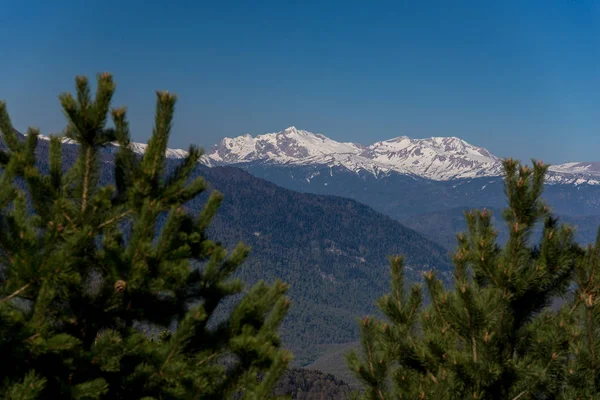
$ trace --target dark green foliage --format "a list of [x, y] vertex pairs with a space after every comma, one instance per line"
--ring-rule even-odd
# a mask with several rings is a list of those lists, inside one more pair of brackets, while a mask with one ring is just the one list
[[571, 345], [571, 352], [574, 356], [568, 359], [568, 388], [564, 396], [565, 399], [600, 399], [600, 232], [599, 230], [596, 244], [588, 246], [583, 257], [579, 260], [576, 270], [575, 279], [577, 286], [571, 311], [575, 322], [573, 330], [574, 339]]
[[[38, 132], [31, 128], [23, 141], [12, 127], [4, 103], [0, 103], [0, 128], [6, 149], [0, 155], [0, 345], [0, 397], [8, 399], [95, 399], [207, 399], [236, 398], [260, 399], [271, 396], [273, 388], [292, 356], [282, 348], [277, 332], [290, 303], [285, 296], [288, 286], [279, 281], [270, 286], [261, 281], [245, 292], [241, 280], [232, 276], [248, 255], [248, 248], [240, 244], [228, 256], [223, 246], [208, 239], [206, 231], [223, 198], [215, 191], [195, 215], [184, 206], [206, 190], [204, 178], [192, 174], [202, 151], [192, 146], [186, 159], [167, 175], [165, 154], [176, 98], [167, 92], [157, 92], [155, 128], [144, 157], [138, 158], [129, 147], [129, 133], [124, 109], [109, 109], [115, 85], [110, 74], [101, 74], [94, 99], [86, 78], [76, 78], [76, 95], [64, 94], [59, 97], [68, 122], [64, 135], [78, 144], [76, 155], [64, 164], [58, 137], [51, 140], [46, 166], [36, 161]], [[118, 142], [114, 165], [114, 184], [101, 184], [103, 172], [100, 163], [110, 142]], [[217, 306], [237, 295], [239, 302], [215, 322]], [[106, 126], [110, 112], [115, 128]]]
[[[598, 371], [598, 298], [600, 287], [600, 243], [584, 252], [575, 242], [573, 230], [555, 219], [540, 198], [547, 166], [535, 162], [532, 169], [508, 159], [504, 164], [506, 174], [505, 185], [508, 206], [502, 215], [509, 232], [505, 247], [498, 246], [490, 212], [486, 210], [466, 213], [467, 232], [458, 236], [458, 248], [454, 255], [454, 289], [445, 289], [434, 272], [425, 273], [425, 288], [431, 304], [424, 307], [421, 285], [406, 287], [403, 258], [395, 257], [391, 261], [392, 292], [379, 300], [379, 309], [387, 316], [385, 320], [367, 317], [360, 322], [362, 337], [361, 358], [354, 352], [348, 355], [349, 366], [365, 386], [364, 398], [373, 399], [404, 398], [409, 399], [580, 399], [598, 398], [600, 375]], [[573, 302], [553, 311], [549, 306], [557, 298], [565, 297], [573, 283], [578, 287]], [[532, 240], [533, 228], [540, 221], [544, 222], [540, 239]]]

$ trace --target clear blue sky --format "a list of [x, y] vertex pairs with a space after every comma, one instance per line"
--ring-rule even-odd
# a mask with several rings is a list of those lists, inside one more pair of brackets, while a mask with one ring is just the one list
[[414, 137], [457, 136], [502, 156], [535, 157], [551, 162], [600, 160], [600, 2], [591, 0], [405, 1], [204, 1], [67, 0], [52, 1], [0, 0], [0, 98], [7, 100], [15, 127], [38, 126], [45, 133], [60, 131], [65, 126], [56, 95], [72, 88], [74, 75], [112, 71], [118, 84], [115, 105], [128, 105], [134, 140], [145, 141], [150, 136], [155, 89], [167, 89], [180, 95], [171, 147], [186, 147], [190, 141], [207, 147], [225, 136], [274, 132], [292, 125], [340, 140], [368, 143], [401, 135]]

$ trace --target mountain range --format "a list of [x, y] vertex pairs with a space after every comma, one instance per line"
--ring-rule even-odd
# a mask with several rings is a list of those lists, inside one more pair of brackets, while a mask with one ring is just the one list
[[[459, 208], [503, 208], [505, 204], [502, 175], [502, 160], [484, 148], [474, 146], [456, 137], [413, 139], [403, 136], [366, 146], [348, 142], [338, 142], [324, 136], [290, 127], [280, 132], [255, 136], [245, 135], [234, 138], [225, 138], [209, 149], [201, 162], [209, 166], [229, 165], [244, 169], [254, 175], [295, 191], [352, 198], [398, 220], [430, 213]], [[546, 179], [545, 199], [555, 213], [570, 216], [600, 215], [600, 162], [572, 162], [550, 166]]]
[[[259, 163], [265, 165], [294, 166], [318, 166], [339, 167], [355, 173], [367, 173], [377, 177], [384, 177], [394, 173], [438, 181], [445, 181], [466, 178], [493, 177], [502, 175], [501, 159], [484, 148], [472, 145], [456, 137], [435, 137], [424, 139], [412, 139], [406, 136], [401, 136], [366, 146], [356, 143], [335, 141], [323, 135], [297, 129], [292, 126], [280, 132], [260, 135], [254, 137], [247, 135], [231, 138], [225, 138], [218, 144], [211, 148], [204, 161], [209, 165], [234, 165]], [[600, 184], [600, 163], [571, 162], [571, 163], [550, 166], [548, 183]]]
[[[474, 146], [456, 137], [441, 137], [425, 139], [413, 139], [403, 136], [366, 146], [355, 143], [335, 141], [325, 136], [290, 127], [280, 132], [253, 136], [247, 135], [225, 139], [210, 148], [200, 163], [211, 167], [228, 165], [241, 168], [258, 177], [295, 191], [351, 198], [370, 206], [376, 210], [401, 221], [430, 213], [443, 212], [450, 209], [487, 207], [500, 209], [505, 206], [501, 159], [484, 148]], [[555, 213], [567, 216], [584, 217], [590, 215], [600, 215], [600, 162], [571, 162], [550, 166], [546, 179], [545, 199]], [[167, 149], [167, 157], [178, 160], [188, 153], [184, 150]], [[147, 145], [132, 143], [134, 150], [142, 155]], [[116, 145], [106, 147], [105, 153], [109, 156], [117, 149]]]
[[[221, 166], [225, 165], [246, 166], [252, 165], [319, 168], [325, 166], [332, 169], [336, 168], [360, 174], [365, 173], [380, 179], [395, 174], [438, 181], [445, 181], [468, 178], [497, 177], [502, 175], [501, 159], [484, 148], [472, 145], [457, 137], [434, 137], [423, 139], [412, 139], [407, 136], [401, 136], [383, 141], [379, 141], [367, 146], [350, 142], [339, 142], [320, 134], [316, 134], [291, 126], [279, 132], [252, 136], [247, 134], [232, 138], [225, 138], [219, 143], [212, 146], [201, 162], [208, 166]], [[547, 179], [548, 184], [600, 185], [600, 162], [570, 162], [550, 166]], [[167, 158], [184, 158], [188, 151], [180, 149], [167, 149]], [[133, 150], [140, 154], [144, 154], [147, 144], [142, 143], [132, 143]], [[107, 147], [108, 152], [116, 151], [117, 145]], [[69, 144], [72, 140], [65, 138], [62, 143]], [[305, 177], [310, 181], [317, 173], [310, 177]], [[45, 135], [39, 139], [49, 139]]]

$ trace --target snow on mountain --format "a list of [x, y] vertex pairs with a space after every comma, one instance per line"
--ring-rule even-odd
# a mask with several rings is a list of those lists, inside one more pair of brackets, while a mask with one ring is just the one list
[[600, 177], [600, 162], [571, 162], [567, 163], [558, 165], [554, 165], [549, 168], [550, 171], [558, 173], [577, 174], [586, 174], [592, 176]]
[[[180, 149], [173, 149], [167, 148], [166, 153], [167, 158], [177, 159], [184, 158], [188, 155], [187, 151]], [[134, 152], [138, 154], [144, 154], [149, 144], [142, 143], [132, 142], [131, 147]], [[114, 151], [120, 146], [116, 143], [112, 143]]]
[[[63, 136], [62, 138], [61, 136], [61, 142], [65, 144], [73, 144], [77, 143], [73, 140]], [[50, 141], [50, 137], [45, 135], [39, 134], [38, 135], [38, 140], [41, 140]], [[26, 133], [22, 135], [27, 137], [27, 133]]]
[[399, 172], [407, 171], [416, 175], [436, 180], [446, 180], [460, 178], [466, 178], [501, 175], [501, 164], [499, 159], [491, 154], [487, 150], [473, 146], [456, 137], [437, 137], [425, 139], [411, 139], [405, 136], [397, 138], [374, 143], [362, 152], [363, 156], [385, 165], [389, 165], [392, 170]]
[[[356, 173], [363, 171], [378, 176], [396, 173], [440, 181], [464, 178], [493, 177], [502, 175], [501, 159], [492, 154], [484, 148], [474, 146], [457, 137], [435, 137], [424, 139], [412, 139], [406, 136], [402, 136], [365, 146], [357, 143], [335, 141], [323, 135], [297, 129], [292, 126], [280, 132], [260, 135], [253, 137], [249, 134], [233, 138], [225, 138], [202, 157], [200, 162], [208, 166], [259, 163], [267, 165], [294, 166], [318, 166], [341, 167]], [[600, 185], [600, 162], [571, 162], [549, 167], [546, 182], [550, 184]], [[186, 157], [189, 152], [179, 149], [166, 149], [167, 158], [178, 159]], [[145, 154], [148, 144], [131, 142], [134, 153]], [[118, 148], [118, 143], [113, 143], [105, 149], [113, 154]], [[38, 135], [40, 140], [49, 140], [48, 136]], [[72, 143], [71, 139], [63, 138], [63, 143]]]
[[224, 138], [219, 145], [215, 146], [208, 157], [216, 162], [229, 163], [235, 163], [255, 161], [270, 161], [282, 164], [316, 158], [342, 154], [356, 154], [361, 151], [361, 146], [353, 143], [343, 143], [332, 140], [320, 134], [314, 134], [303, 130], [299, 130], [292, 126], [280, 132], [258, 135], [255, 139], [249, 135], [245, 135], [234, 138]]
[[319, 134], [315, 134], [290, 127], [281, 132], [259, 135], [255, 138], [246, 135], [235, 138], [225, 138], [209, 152], [208, 157], [212, 163], [219, 165], [257, 162], [282, 165], [315, 165], [342, 166], [353, 172], [363, 170], [376, 175], [383, 173], [395, 172], [423, 177], [436, 180], [501, 175], [500, 160], [484, 149], [473, 146], [457, 138], [410, 139], [404, 136], [375, 143], [369, 146], [363, 146], [359, 144], [338, 142]]
[[[187, 157], [188, 152], [184, 150], [180, 149], [166, 149], [166, 158], [178, 159]], [[131, 142], [131, 147], [134, 153], [140, 154], [140, 155], [144, 154], [148, 146], [147, 144], [143, 143]], [[119, 147], [119, 143], [114, 142], [105, 148], [106, 151], [110, 153], [115, 153]], [[74, 144], [75, 142], [71, 139], [65, 137], [61, 137], [61, 142], [67, 144]], [[39, 140], [50, 140], [50, 136], [41, 135], [41, 134], [37, 136]]]
[[573, 184], [576, 185], [585, 184], [596, 185], [600, 184], [600, 162], [572, 162], [568, 163], [550, 166], [548, 170], [549, 171], [546, 180], [549, 183]]

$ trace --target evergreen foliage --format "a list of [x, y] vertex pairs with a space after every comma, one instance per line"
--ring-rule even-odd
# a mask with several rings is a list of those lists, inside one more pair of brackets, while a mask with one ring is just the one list
[[[347, 356], [348, 365], [365, 387], [364, 399], [565, 399], [600, 399], [599, 350], [600, 240], [585, 251], [575, 244], [573, 230], [553, 217], [540, 198], [547, 166], [536, 162], [532, 168], [507, 159], [505, 163], [505, 188], [508, 204], [503, 216], [510, 232], [504, 248], [496, 243], [497, 232], [492, 225], [490, 212], [486, 210], [466, 212], [467, 232], [458, 235], [458, 248], [453, 255], [455, 284], [447, 290], [433, 272], [426, 273], [424, 286], [429, 302], [423, 307], [424, 291], [420, 285], [405, 287], [403, 258], [395, 256], [391, 261], [391, 293], [380, 299], [378, 306], [386, 318], [382, 320], [366, 317], [361, 322], [362, 356], [353, 351]], [[537, 221], [544, 221], [540, 240], [530, 240]], [[558, 298], [568, 299], [562, 307], [549, 307]]]
[[576, 323], [573, 334], [575, 338], [572, 344], [572, 356], [568, 358], [568, 379], [569, 385], [564, 399], [600, 399], [600, 231], [597, 239], [595, 244], [588, 246], [583, 257], [579, 260], [576, 270], [575, 279], [577, 288], [575, 293], [574, 300], [571, 310]]
[[[68, 123], [64, 136], [79, 145], [78, 158], [70, 169], [63, 165], [60, 137], [51, 137], [48, 171], [41, 171], [36, 164], [37, 129], [29, 129], [25, 140], [20, 140], [10, 121], [5, 103], [0, 103], [0, 127], [7, 150], [0, 152], [0, 349], [0, 398], [11, 399], [210, 399], [235, 398], [268, 399], [292, 355], [282, 349], [277, 330], [290, 304], [285, 295], [288, 286], [279, 281], [271, 285], [260, 282], [243, 294], [242, 281], [231, 277], [248, 255], [248, 248], [240, 244], [228, 256], [222, 245], [208, 239], [206, 231], [223, 198], [214, 190], [198, 216], [186, 210], [186, 204], [207, 189], [204, 179], [191, 175], [202, 152], [192, 145], [188, 156], [171, 174], [165, 174], [165, 154], [177, 97], [167, 92], [157, 92], [156, 115], [152, 137], [141, 160], [131, 150], [125, 108], [109, 109], [116, 84], [110, 74], [98, 75], [95, 97], [86, 78], [77, 77], [75, 96], [65, 93], [59, 97]], [[114, 161], [114, 185], [100, 185], [102, 147], [112, 142], [120, 145]], [[242, 296], [228, 316], [215, 320], [215, 310], [224, 300]], [[140, 326], [151, 326], [154, 333], [141, 331]], [[107, 127], [109, 112], [115, 128]]]

